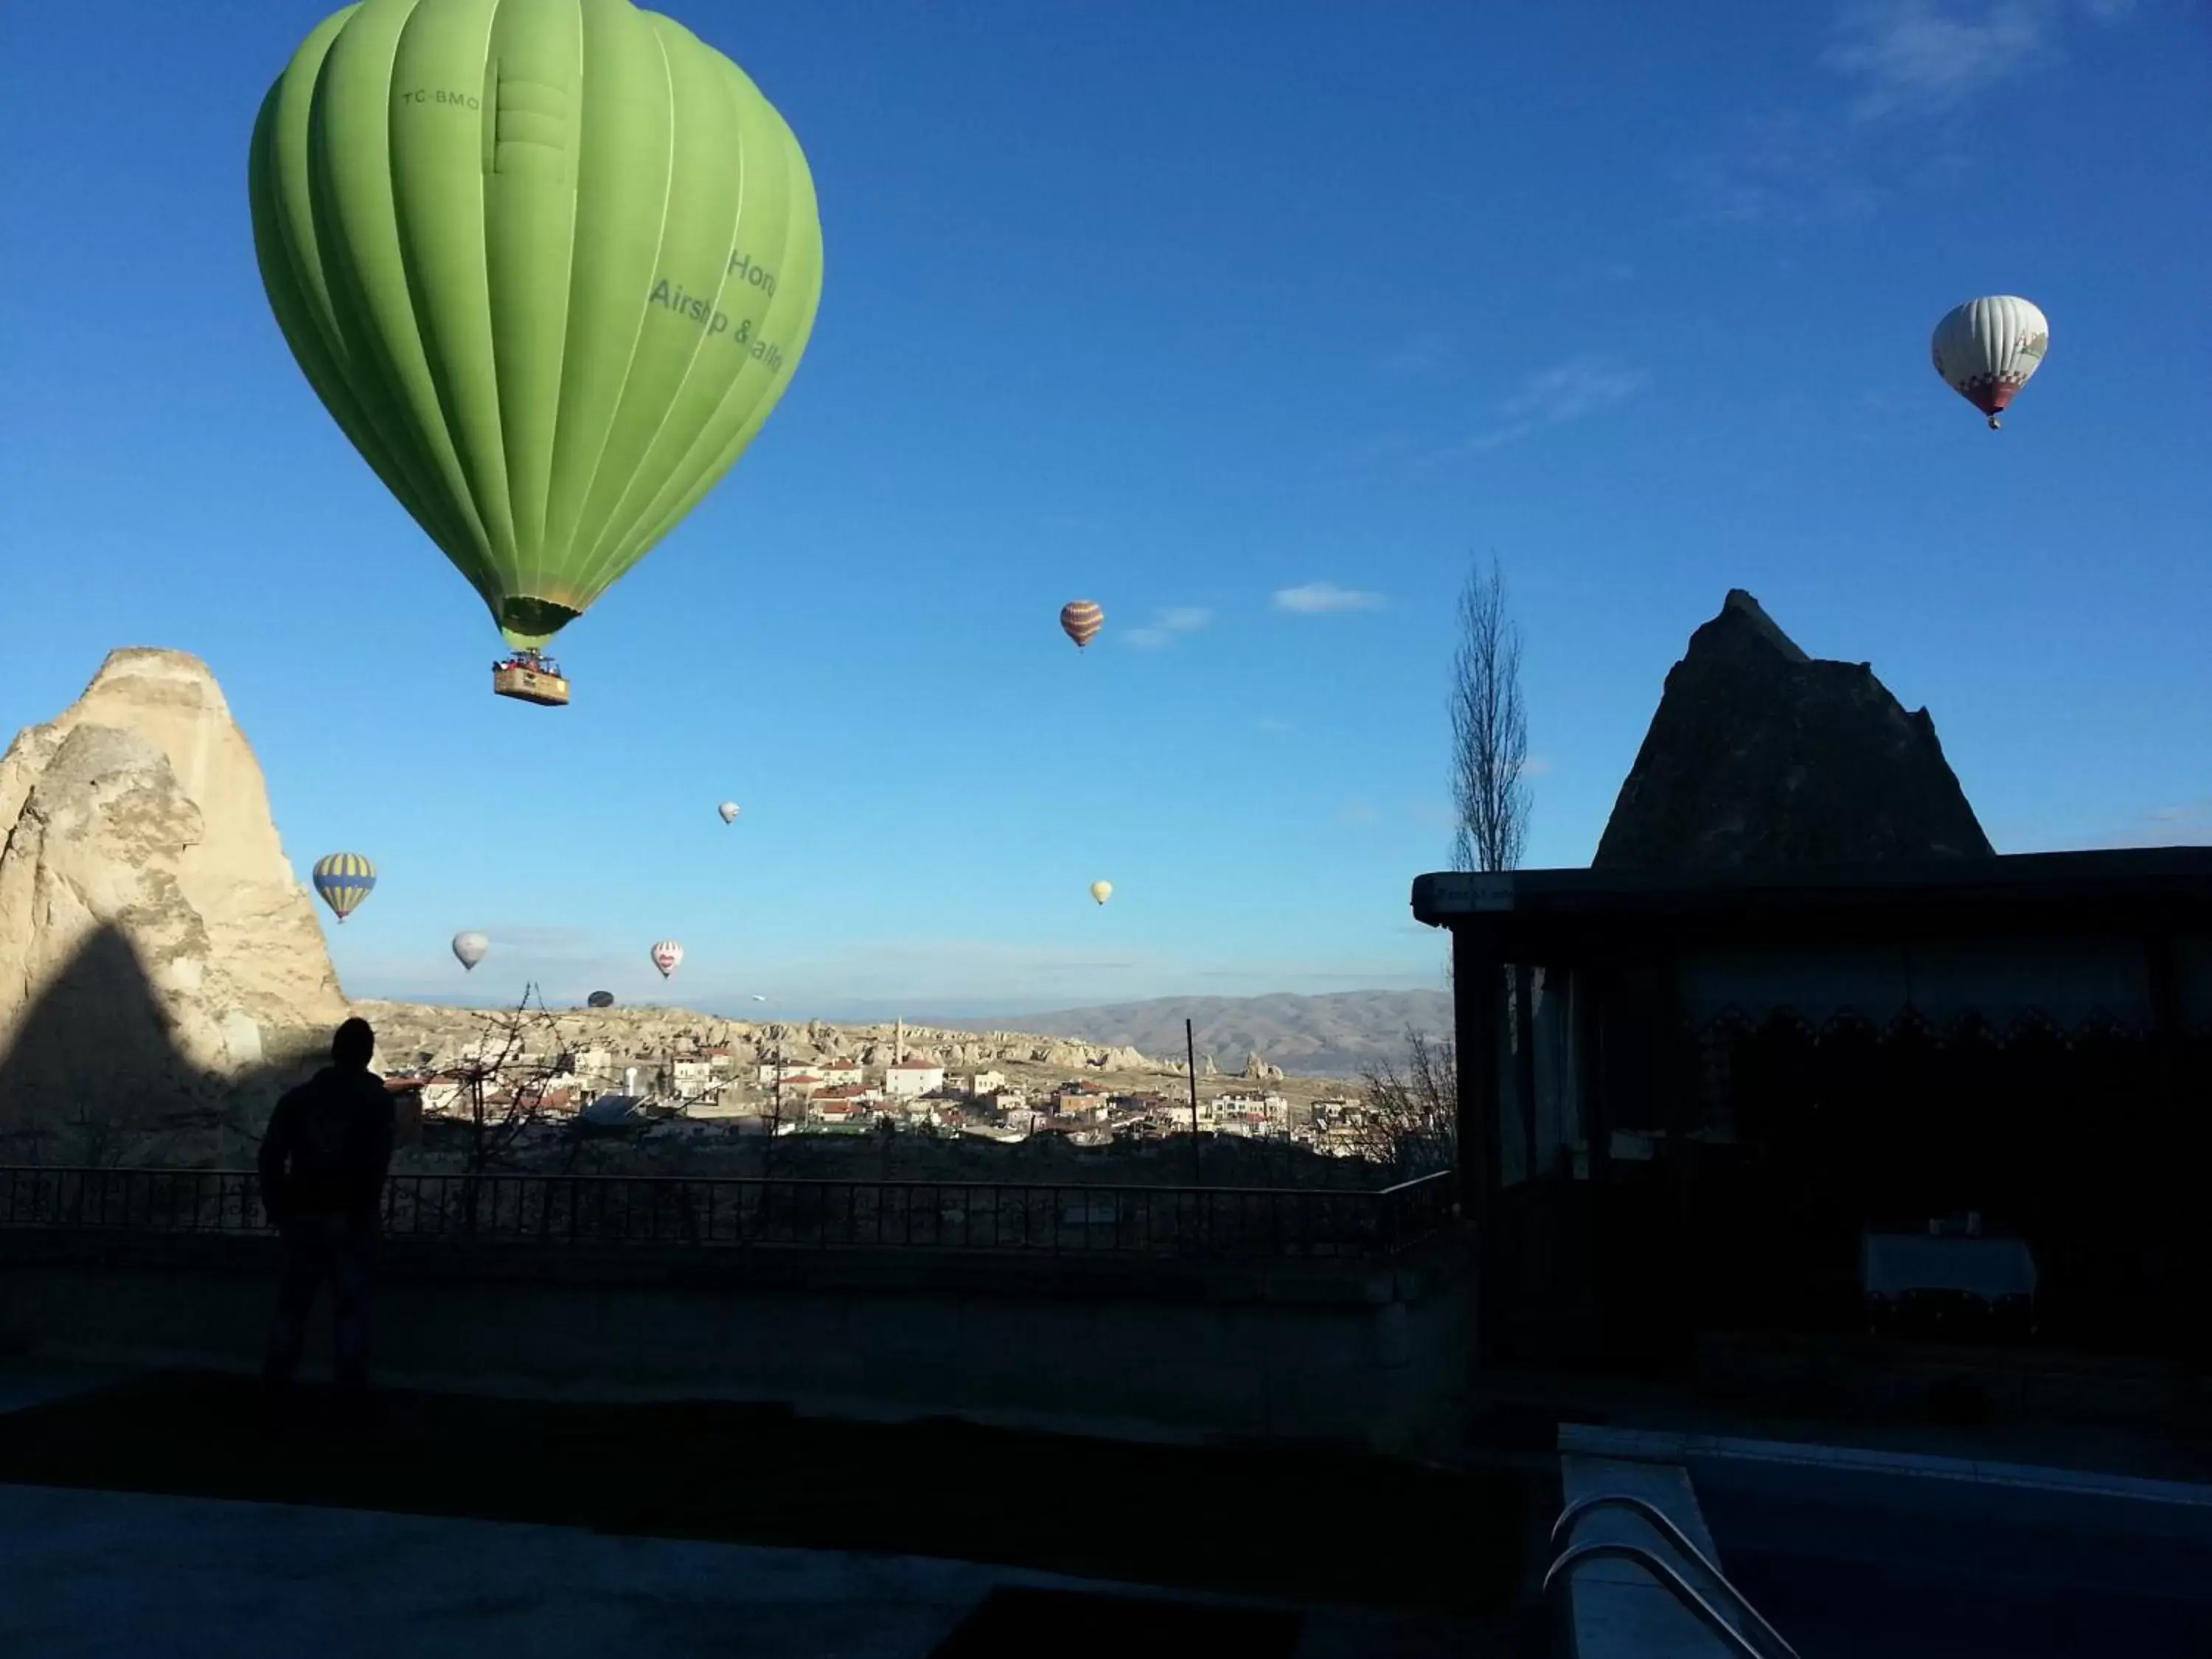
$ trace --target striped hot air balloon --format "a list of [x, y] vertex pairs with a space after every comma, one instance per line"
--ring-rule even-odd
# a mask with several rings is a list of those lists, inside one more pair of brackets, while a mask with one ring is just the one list
[[313, 884], [318, 894], [343, 924], [353, 910], [369, 895], [377, 882], [374, 866], [366, 856], [352, 853], [335, 853], [319, 860], [313, 868]]
[[672, 975], [683, 959], [684, 948], [675, 940], [663, 940], [653, 944], [651, 951], [651, 960], [665, 978]]
[[1079, 649], [1087, 646], [1103, 628], [1103, 611], [1096, 602], [1087, 599], [1078, 599], [1065, 605], [1060, 614], [1060, 626]]

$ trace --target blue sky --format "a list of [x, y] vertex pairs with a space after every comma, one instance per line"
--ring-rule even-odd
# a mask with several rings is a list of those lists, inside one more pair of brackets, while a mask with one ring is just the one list
[[[1812, 653], [1868, 661], [1909, 708], [1924, 704], [2001, 851], [2212, 839], [2212, 368], [2203, 275], [2212, 257], [2212, 26], [2189, 0], [1698, 6], [1696, 33], [1670, 7], [1075, 0], [671, 5], [753, 75], [807, 149], [822, 202], [828, 274], [818, 325], [789, 394], [738, 470], [559, 643], [578, 702], [551, 713], [489, 695], [496, 637], [479, 603], [349, 447], [297, 373], [263, 299], [249, 239], [244, 151], [260, 95], [325, 7], [283, 0], [80, 0], [0, 20], [0, 553], [9, 578], [0, 722], [51, 718], [118, 644], [167, 645], [206, 657], [259, 753], [295, 864], [342, 848], [373, 856], [384, 881], [332, 946], [356, 995], [583, 994], [835, 1015], [1027, 1010], [1149, 996], [1440, 984], [1442, 948], [1407, 913], [1410, 878], [1446, 861], [1449, 606], [1472, 556], [1498, 555], [1523, 631], [1535, 786], [1529, 864], [1585, 864], [1687, 634], [1743, 585]], [[2052, 353], [1998, 435], [1933, 375], [1926, 338], [1949, 306], [1990, 291], [2026, 294], [2051, 316]], [[1108, 632], [1079, 658], [1054, 624], [1073, 596], [1103, 604]], [[495, 957], [465, 982], [445, 941], [465, 926], [492, 934]], [[690, 956], [665, 992], [645, 953], [668, 935]]]

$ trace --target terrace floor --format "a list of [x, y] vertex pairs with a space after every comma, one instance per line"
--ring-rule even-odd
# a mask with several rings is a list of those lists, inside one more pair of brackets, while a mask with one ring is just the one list
[[0, 1555], [11, 1569], [0, 1609], [0, 1650], [65, 1659], [112, 1655], [526, 1653], [538, 1659], [610, 1652], [951, 1659], [1205, 1650], [1211, 1659], [1380, 1659], [1533, 1652], [1534, 1625], [1517, 1608], [1545, 1494], [1513, 1470], [1426, 1470], [1346, 1451], [1129, 1445], [937, 1423], [836, 1424], [751, 1407], [582, 1405], [455, 1395], [386, 1395], [374, 1423], [349, 1423], [319, 1391], [276, 1419], [251, 1380], [200, 1374], [118, 1375], [0, 1361]]

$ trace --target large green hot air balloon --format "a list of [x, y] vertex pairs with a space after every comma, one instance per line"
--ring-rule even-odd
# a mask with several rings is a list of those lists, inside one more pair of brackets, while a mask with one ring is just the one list
[[508, 642], [530, 658], [637, 562], [706, 495], [757, 435], [795, 371], [816, 319], [823, 252], [813, 180], [793, 131], [741, 70], [672, 20], [619, 0], [368, 0], [330, 16], [311, 33], [264, 100], [252, 143], [249, 184], [257, 255], [272, 309], [297, 362], [327, 409], [386, 484], [483, 597]]

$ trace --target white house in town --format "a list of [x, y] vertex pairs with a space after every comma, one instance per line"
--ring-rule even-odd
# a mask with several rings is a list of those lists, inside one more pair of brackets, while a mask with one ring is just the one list
[[943, 1066], [909, 1060], [888, 1066], [885, 1070], [884, 1093], [892, 1098], [915, 1098], [937, 1092], [945, 1086], [945, 1069]]

